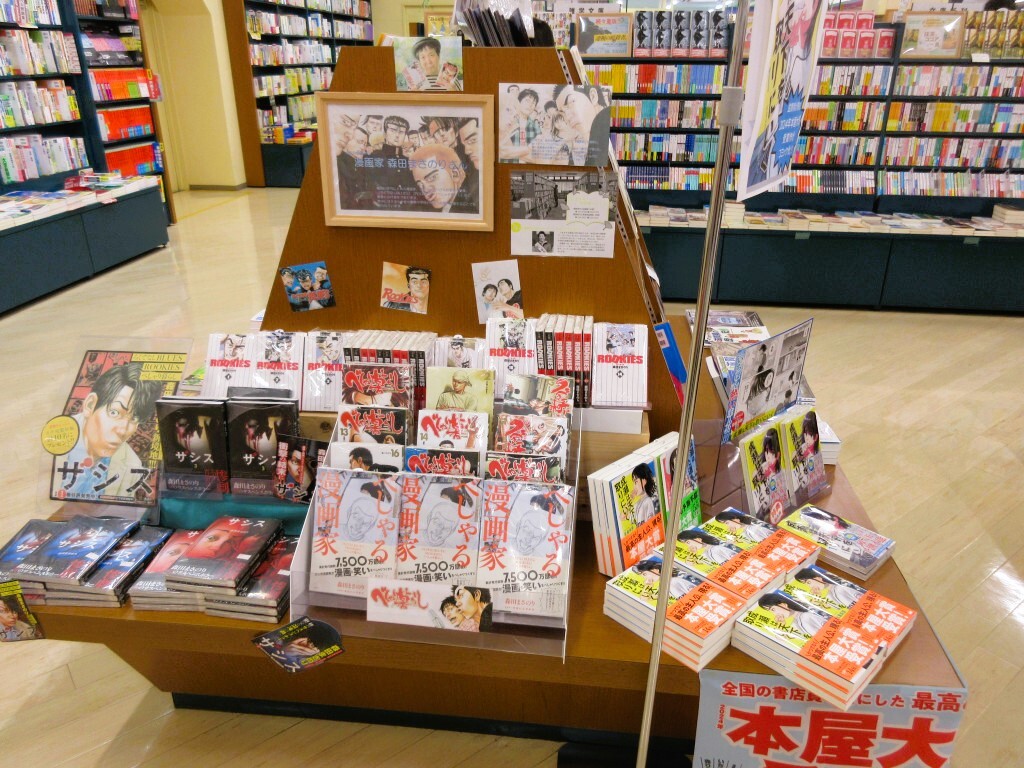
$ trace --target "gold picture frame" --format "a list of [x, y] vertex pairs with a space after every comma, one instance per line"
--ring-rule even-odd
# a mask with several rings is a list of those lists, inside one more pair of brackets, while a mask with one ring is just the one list
[[494, 99], [493, 95], [443, 92], [419, 93], [352, 93], [318, 92], [315, 97], [319, 129], [319, 151], [326, 225], [333, 226], [494, 231]]
[[[573, 34], [576, 45], [582, 58], [622, 58], [631, 57], [632, 51], [634, 14], [624, 13], [586, 14], [580, 13], [573, 22]], [[599, 40], [595, 39], [599, 34], [610, 39]]]
[[911, 11], [906, 13], [905, 25], [900, 54], [900, 58], [947, 60], [960, 58], [964, 41], [965, 25], [964, 14], [960, 12], [925, 12]]

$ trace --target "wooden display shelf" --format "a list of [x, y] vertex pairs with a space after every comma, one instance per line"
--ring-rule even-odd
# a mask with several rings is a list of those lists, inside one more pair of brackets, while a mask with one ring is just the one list
[[[285, 703], [292, 715], [330, 715], [323, 707], [351, 708], [339, 716], [354, 716], [351, 710], [372, 710], [376, 721], [404, 722], [410, 713], [451, 719], [455, 728], [485, 730], [501, 720], [503, 731], [559, 738], [584, 732], [638, 733], [649, 661], [649, 645], [602, 613], [606, 579], [597, 572], [593, 540], [588, 523], [577, 525], [565, 659], [482, 649], [343, 636], [344, 654], [305, 675], [286, 675], [249, 642], [264, 629], [252, 623], [188, 613], [136, 612], [131, 609], [86, 609], [40, 606], [36, 610], [48, 638], [104, 643], [160, 689], [181, 694], [176, 700], [194, 705], [227, 706], [253, 712], [279, 712]], [[908, 637], [893, 654], [876, 680], [880, 683], [960, 687], [961, 681], [929, 623], [922, 615]], [[695, 731], [699, 697], [698, 675], [665, 656], [659, 678], [652, 733], [656, 736], [691, 738]], [[722, 407], [704, 369], [698, 400], [697, 436], [702, 495], [716, 474], [722, 447], [707, 438], [722, 426]], [[868, 522], [863, 508], [842, 471], [830, 472], [831, 494], [816, 501], [832, 511], [857, 522]], [[895, 562], [883, 565], [869, 583], [871, 588], [912, 607], [918, 606]], [[713, 662], [715, 669], [767, 673], [766, 667], [730, 647]], [[677, 338], [685, 345], [689, 338], [684, 317], [671, 318]]]

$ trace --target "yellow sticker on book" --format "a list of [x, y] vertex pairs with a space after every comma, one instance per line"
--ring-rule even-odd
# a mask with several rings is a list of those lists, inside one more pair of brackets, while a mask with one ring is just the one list
[[72, 450], [78, 441], [79, 435], [79, 426], [76, 420], [70, 416], [63, 415], [52, 418], [48, 421], [42, 430], [41, 439], [44, 450], [53, 455], [57, 456], [66, 454]]

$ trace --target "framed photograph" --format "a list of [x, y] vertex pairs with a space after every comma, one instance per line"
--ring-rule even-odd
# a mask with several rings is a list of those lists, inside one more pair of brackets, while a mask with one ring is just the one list
[[957, 12], [919, 12], [911, 11], [906, 13], [905, 29], [900, 56], [908, 58], [935, 59], [956, 59], [960, 57], [965, 33], [964, 14]]
[[396, 90], [400, 92], [415, 91], [463, 91], [463, 75], [462, 38], [450, 37], [395, 37], [392, 47], [395, 59], [396, 79]]
[[581, 57], [630, 57], [632, 49], [633, 14], [621, 13], [612, 14], [580, 14], [575, 23], [575, 38]]
[[319, 147], [326, 225], [333, 226], [378, 227], [493, 231], [494, 97], [490, 95], [451, 93], [344, 93], [322, 92], [315, 94], [320, 131]]

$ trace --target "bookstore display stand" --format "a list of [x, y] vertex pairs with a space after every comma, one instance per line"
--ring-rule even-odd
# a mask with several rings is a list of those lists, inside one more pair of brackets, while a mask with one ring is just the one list
[[[48, 638], [104, 643], [160, 689], [173, 692], [176, 705], [253, 712], [339, 718], [589, 742], [636, 749], [649, 667], [650, 645], [603, 615], [604, 578], [598, 572], [586, 522], [577, 524], [569, 607], [563, 657], [385, 639], [343, 635], [344, 654], [308, 673], [290, 676], [267, 659], [250, 642], [258, 631], [248, 622], [184, 613], [136, 612], [130, 608], [85, 610], [41, 605], [36, 609]], [[319, 162], [312, 164], [304, 181], [279, 265], [303, 264], [311, 253], [324, 255], [330, 274], [345, 276], [346, 290], [337, 292], [337, 306], [304, 313], [292, 313], [274, 271], [263, 327], [300, 331], [318, 327], [470, 332], [477, 324], [470, 263], [508, 258], [511, 166], [495, 164], [495, 231], [488, 233], [329, 228], [324, 223]], [[520, 258], [520, 274], [529, 314], [558, 310], [624, 322], [649, 322], [641, 287], [629, 289], [640, 276], [626, 255], [627, 248], [639, 247], [617, 238], [613, 259]], [[467, 93], [494, 93], [511, 72], [519, 82], [562, 82], [566, 76], [553, 49], [470, 49], [465, 52]], [[729, 496], [728, 456], [721, 443], [724, 414], [703, 364], [693, 371], [703, 379], [693, 403], [702, 496], [713, 506]], [[695, 732], [699, 695], [698, 676], [672, 659], [663, 660], [650, 725], [651, 737], [690, 740]], [[959, 677], [924, 617], [877, 677], [879, 682], [959, 687]], [[378, 306], [382, 262], [398, 254], [407, 262], [432, 268], [433, 315], [388, 311]], [[332, 87], [336, 90], [394, 91], [391, 52], [385, 49], [345, 49]], [[670, 432], [680, 421], [680, 403], [658, 361], [649, 366], [652, 434]], [[870, 524], [841, 470], [835, 470], [830, 494], [818, 501], [851, 521]], [[913, 608], [917, 605], [895, 563], [890, 561], [871, 579], [871, 587]], [[729, 648], [712, 665], [719, 669], [764, 673], [764, 666]], [[692, 341], [684, 316], [668, 318], [681, 347]], [[619, 201], [620, 228], [629, 217], [628, 201]]]

